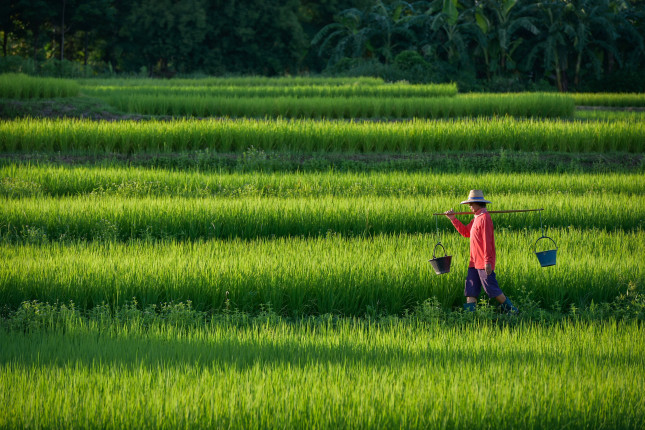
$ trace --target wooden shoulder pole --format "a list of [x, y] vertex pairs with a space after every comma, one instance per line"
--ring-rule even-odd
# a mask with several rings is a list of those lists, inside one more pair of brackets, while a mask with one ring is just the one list
[[[511, 210], [488, 211], [488, 213], [514, 213], [525, 212], [538, 211], [542, 211], [545, 209], [541, 208], [539, 209], [533, 209]], [[474, 213], [472, 212], [454, 212], [453, 215], [474, 215]], [[445, 213], [434, 213], [433, 216], [445, 215]]]

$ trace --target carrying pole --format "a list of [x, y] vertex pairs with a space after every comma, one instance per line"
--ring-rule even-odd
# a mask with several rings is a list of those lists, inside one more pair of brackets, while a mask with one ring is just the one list
[[[512, 210], [486, 211], [489, 213], [516, 213], [523, 212], [538, 211], [542, 211], [545, 209], [541, 208], [539, 209], [528, 209], [516, 210]], [[455, 212], [451, 215], [473, 215], [476, 213], [470, 212]], [[441, 215], [445, 215], [445, 213], [435, 213], [432, 215], [436, 216]]]

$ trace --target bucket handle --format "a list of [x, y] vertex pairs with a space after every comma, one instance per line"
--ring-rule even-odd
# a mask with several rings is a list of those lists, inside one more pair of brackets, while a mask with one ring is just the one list
[[542, 237], [538, 238], [534, 245], [534, 253], [537, 253], [537, 244], [540, 240], [544, 239], [548, 239], [552, 241], [555, 247], [555, 251], [556, 250], [558, 249], [557, 245], [553, 239], [547, 236], [545, 236], [543, 235]]
[[435, 246], [433, 250], [433, 259], [437, 258], [435, 256], [436, 250], [439, 245], [440, 245], [444, 252], [444, 256], [448, 255], [447, 254], [444, 247], [441, 243], [442, 242], [438, 242]]

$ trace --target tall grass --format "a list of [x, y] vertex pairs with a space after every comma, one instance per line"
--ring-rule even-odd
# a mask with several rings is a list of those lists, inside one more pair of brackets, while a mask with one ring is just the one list
[[575, 104], [579, 106], [597, 106], [620, 107], [645, 107], [645, 93], [574, 93], [570, 95], [575, 100]]
[[0, 75], [0, 98], [17, 99], [50, 98], [78, 96], [81, 87], [75, 82], [71, 80], [55, 78], [40, 78], [27, 76], [22, 74], [9, 73]]
[[[392, 197], [417, 196], [453, 198], [455, 202], [463, 200], [456, 185], [472, 182], [472, 173], [390, 172], [356, 173], [329, 171], [309, 173], [268, 173], [256, 172], [248, 173], [206, 172], [186, 170], [177, 171], [136, 167], [67, 166], [63, 165], [10, 164], [0, 168], [0, 196], [7, 197], [49, 196], [56, 197], [90, 194], [97, 195], [116, 195], [124, 197], [168, 196], [179, 197], [282, 197], [315, 198], [325, 196], [350, 197], [373, 196]], [[561, 200], [562, 196], [594, 194], [608, 196], [619, 194], [637, 197], [645, 187], [645, 176], [639, 173], [563, 173], [556, 175], [549, 173], [504, 173], [491, 172], [478, 174], [477, 179], [491, 195], [537, 194], [549, 199]]]
[[645, 388], [642, 331], [637, 325], [573, 324], [547, 328], [532, 326], [504, 330], [484, 325], [461, 330], [421, 325], [395, 324], [388, 328], [346, 321], [335, 327], [324, 322], [295, 325], [284, 323], [261, 322], [240, 328], [223, 324], [186, 333], [179, 329], [148, 330], [127, 326], [107, 335], [99, 326], [85, 329], [71, 325], [67, 335], [56, 333], [29, 335], [0, 333], [0, 399], [4, 405], [0, 426], [10, 428], [42, 428], [67, 427], [137, 429], [206, 427], [213, 428], [439, 428], [478, 429], [501, 428], [641, 428], [645, 415], [641, 394]]
[[0, 122], [0, 150], [7, 152], [23, 152], [44, 151], [49, 152], [88, 151], [98, 153], [174, 152], [209, 148], [218, 152], [245, 151], [251, 147], [264, 150], [303, 152], [406, 152], [505, 150], [575, 152], [603, 152], [608, 151], [641, 152], [645, 151], [645, 124], [624, 121], [602, 122], [543, 120], [518, 120], [504, 117], [441, 121], [427, 121], [419, 120], [391, 123], [315, 121], [299, 120], [191, 120], [134, 122], [100, 122], [84, 120], [44, 120], [28, 119]]
[[[233, 197], [201, 198], [90, 196], [63, 198], [50, 198], [0, 199], [0, 235], [7, 240], [24, 240], [42, 235], [49, 239], [90, 240], [172, 239], [187, 240], [218, 238], [239, 238], [250, 239], [260, 237], [322, 236], [332, 233], [353, 237], [375, 234], [430, 233], [436, 229], [432, 214], [457, 207], [463, 196], [440, 195], [428, 197], [342, 197], [324, 196], [313, 198]], [[645, 207], [636, 196], [590, 194], [579, 196], [554, 193], [546, 194], [517, 194], [497, 196], [494, 206], [501, 209], [544, 208], [548, 210], [543, 216], [543, 223], [554, 228], [583, 228], [634, 231], [645, 227]], [[499, 228], [515, 230], [540, 227], [540, 213], [495, 214], [494, 220]]]
[[[331, 234], [325, 237], [183, 242], [169, 241], [91, 242], [0, 245], [3, 257], [0, 267], [0, 301], [14, 310], [23, 301], [37, 300], [52, 303], [66, 303], [71, 300], [82, 309], [89, 309], [103, 302], [120, 307], [134, 298], [143, 306], [173, 301], [191, 301], [197, 309], [221, 311], [227, 306], [256, 314], [262, 305], [270, 304], [276, 312], [288, 316], [314, 315], [328, 313], [362, 317], [371, 310], [378, 314], [401, 315], [434, 295], [443, 307], [461, 306], [468, 258], [468, 240], [460, 236], [450, 227], [444, 225], [440, 239], [453, 259], [450, 274], [436, 275], [428, 262], [438, 238], [434, 235], [415, 234], [346, 238]], [[645, 280], [645, 271], [641, 262], [645, 242], [642, 230], [631, 233], [584, 229], [566, 229], [548, 230], [558, 245], [556, 266], [542, 268], [534, 254], [534, 245], [541, 233], [535, 229], [517, 232], [505, 230], [498, 225], [496, 233], [497, 261], [495, 270], [502, 290], [513, 299], [526, 299], [527, 293], [545, 309], [568, 309], [572, 304], [579, 308], [612, 301], [631, 286], [642, 292]]]
[[161, 79], [139, 78], [83, 79], [77, 80], [82, 86], [88, 88], [100, 86], [131, 87], [139, 87], [143, 86], [156, 87], [162, 86], [171, 87], [181, 86], [186, 87], [204, 86], [209, 87], [225, 87], [234, 86], [239, 87], [268, 86], [282, 86], [286, 87], [303, 86], [344, 86], [348, 85], [361, 86], [376, 86], [385, 84], [382, 78], [366, 77], [272, 77], [251, 76], [247, 77], [210, 77], [189, 79], [187, 78]]
[[576, 110], [574, 117], [576, 119], [582, 120], [605, 121], [629, 121], [637, 123], [645, 121], [645, 111], [626, 111], [604, 110]]
[[455, 84], [434, 84], [420, 85], [398, 84], [370, 85], [348, 85], [270, 86], [171, 86], [166, 85], [158, 86], [143, 85], [139, 86], [101, 86], [85, 87], [82, 93], [99, 97], [137, 97], [143, 95], [149, 96], [151, 95], [168, 97], [185, 96], [214, 98], [218, 99], [222, 98], [273, 97], [293, 97], [297, 98], [312, 97], [320, 98], [331, 97], [395, 97], [449, 97], [457, 95], [457, 88]]
[[183, 116], [271, 117], [304, 118], [449, 118], [468, 116], [481, 116], [508, 115], [520, 117], [545, 117], [549, 118], [572, 117], [575, 107], [572, 99], [564, 95], [544, 93], [524, 94], [467, 95], [454, 97], [353, 97], [349, 98], [339, 97], [276, 97], [272, 98], [205, 96], [194, 95], [136, 94], [120, 93], [108, 94], [102, 97], [109, 104], [122, 111], [141, 114]]

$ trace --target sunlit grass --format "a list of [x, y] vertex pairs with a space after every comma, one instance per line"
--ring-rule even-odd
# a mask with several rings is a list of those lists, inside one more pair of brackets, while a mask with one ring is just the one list
[[144, 78], [76, 79], [83, 87], [99, 87], [103, 86], [126, 87], [157, 87], [161, 86], [168, 87], [180, 86], [187, 88], [198, 86], [215, 87], [223, 87], [234, 86], [238, 87], [271, 86], [345, 86], [349, 85], [358, 86], [376, 86], [385, 84], [384, 79], [371, 77], [273, 77], [252, 76], [248, 77], [211, 77], [188, 79], [190, 78], [176, 78], [168, 80]]
[[511, 94], [474, 94], [445, 97], [392, 97], [386, 93], [369, 97], [358, 94], [354, 97], [339, 97], [319, 96], [305, 97], [283, 96], [258, 98], [245, 95], [250, 90], [246, 90], [239, 96], [205, 95], [167, 94], [163, 92], [152, 94], [141, 94], [125, 91], [107, 92], [103, 95], [95, 94], [116, 108], [125, 112], [152, 115], [170, 115], [176, 117], [192, 116], [203, 117], [272, 117], [314, 119], [393, 118], [447, 118], [504, 115], [523, 117], [569, 118], [574, 114], [574, 100], [565, 95], [547, 93]]
[[[105, 302], [114, 305], [125, 303], [134, 297], [143, 304], [191, 300], [197, 308], [204, 310], [222, 310], [228, 297], [235, 308], [256, 313], [260, 305], [270, 303], [277, 312], [290, 316], [326, 313], [361, 316], [371, 307], [380, 313], [401, 315], [434, 295], [447, 310], [463, 302], [463, 284], [468, 263], [468, 240], [459, 236], [445, 219], [440, 225], [440, 234], [403, 234], [345, 238], [332, 233], [318, 238], [276, 238], [182, 241], [115, 241], [109, 221], [97, 226], [94, 234], [103, 234], [94, 242], [49, 240], [34, 230], [25, 238], [34, 244], [7, 244], [0, 246], [3, 258], [0, 264], [0, 301], [15, 308], [24, 300], [38, 300], [52, 303], [72, 300], [84, 309]], [[609, 302], [632, 286], [642, 290], [645, 277], [640, 256], [645, 252], [643, 232], [609, 232], [593, 229], [551, 229], [547, 233], [558, 245], [556, 266], [542, 268], [533, 252], [541, 232], [538, 225], [523, 231], [509, 231], [500, 221], [496, 235], [497, 261], [496, 271], [501, 287], [514, 300], [529, 293], [546, 309], [562, 306], [588, 307], [592, 300], [597, 303]], [[437, 276], [428, 262], [439, 239], [453, 258], [450, 274]], [[552, 248], [552, 244], [540, 241], [537, 251]]]
[[605, 110], [576, 110], [574, 117], [580, 120], [607, 121], [628, 121], [637, 123], [645, 121], [645, 111], [627, 111]]
[[0, 420], [1, 427], [169, 428], [200, 427], [254, 428], [436, 428], [446, 426], [453, 428], [641, 428], [645, 413], [642, 397], [645, 366], [642, 329], [635, 324], [567, 324], [549, 327], [530, 325], [505, 329], [478, 323], [460, 329], [422, 324], [395, 323], [386, 326], [347, 320], [332, 324], [323, 319], [295, 324], [260, 319], [240, 327], [224, 323], [188, 330], [172, 325], [149, 329], [129, 324], [108, 330], [100, 323], [86, 328], [69, 323], [66, 332], [37, 333], [29, 335], [0, 332], [0, 399], [4, 405]]
[[54, 78], [43, 78], [31, 77], [23, 74], [10, 73], [6, 74], [0, 74], [0, 98], [17, 99], [51, 98], [62, 97], [72, 97], [79, 95], [80, 86], [74, 80]]
[[392, 97], [449, 97], [457, 95], [457, 88], [455, 84], [436, 84], [416, 85], [404, 84], [360, 85], [349, 83], [344, 85], [295, 85], [291, 86], [281, 85], [259, 86], [206, 86], [169, 85], [111, 86], [91, 86], [83, 87], [83, 93], [99, 97], [133, 97], [154, 95], [167, 97], [188, 96], [198, 99], [205, 98], [236, 98], [255, 97], [259, 98], [292, 97], [298, 98], [313, 97], [319, 98], [324, 97]]
[[572, 93], [571, 96], [575, 100], [575, 104], [581, 106], [598, 106], [621, 107], [645, 107], [645, 93]]
[[85, 120], [45, 120], [27, 119], [0, 122], [0, 150], [9, 152], [58, 151], [87, 151], [98, 153], [170, 152], [207, 149], [219, 152], [236, 151], [242, 152], [250, 149], [301, 152], [410, 152], [504, 150], [578, 152], [604, 152], [608, 151], [641, 152], [645, 149], [645, 122], [621, 121], [608, 122], [601, 121], [520, 120], [509, 118], [482, 118], [442, 121], [419, 120], [387, 123], [297, 120], [257, 120], [243, 119], [203, 120], [98, 122]]

